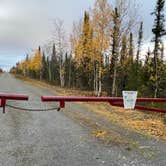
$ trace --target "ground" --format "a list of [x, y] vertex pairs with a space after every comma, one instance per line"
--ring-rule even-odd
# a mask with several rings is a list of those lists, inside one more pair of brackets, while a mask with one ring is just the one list
[[[71, 103], [66, 105], [66, 108], [60, 112], [53, 111], [45, 112], [28, 112], [7, 108], [6, 114], [1, 114], [0, 119], [0, 165], [5, 166], [15, 165], [18, 166], [32, 166], [36, 165], [45, 166], [49, 165], [52, 166], [97, 166], [104, 165], [108, 166], [137, 165], [165, 165], [166, 161], [165, 155], [166, 153], [166, 144], [164, 140], [157, 139], [150, 136], [133, 131], [126, 128], [115, 123], [102, 114], [92, 110], [89, 105]], [[10, 93], [24, 93], [30, 96], [29, 102], [19, 101], [8, 101], [8, 104], [28, 108], [48, 108], [55, 107], [58, 103], [41, 103], [40, 96], [45, 95], [55, 95], [56, 93], [49, 87], [40, 86], [40, 87], [35, 86], [18, 79], [7, 73], [5, 73], [0, 76], [0, 91]], [[113, 111], [117, 108], [111, 107], [109, 111]]]

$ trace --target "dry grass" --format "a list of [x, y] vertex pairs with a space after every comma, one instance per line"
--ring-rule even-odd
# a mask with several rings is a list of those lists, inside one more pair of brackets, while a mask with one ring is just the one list
[[[101, 116], [106, 120], [119, 125], [130, 130], [135, 131], [142, 134], [153, 136], [157, 138], [161, 138], [165, 140], [166, 140], [166, 118], [165, 114], [156, 113], [140, 111], [132, 110], [124, 110], [123, 108], [113, 107], [106, 103], [79, 103], [86, 107], [91, 111]], [[50, 88], [54, 90], [56, 94], [64, 96], [76, 95], [83, 96], [90, 96], [94, 94], [91, 92], [85, 91], [81, 91], [74, 89], [61, 88], [56, 86], [50, 85], [47, 83], [27, 78], [23, 78], [21, 77], [25, 82], [41, 87]], [[93, 130], [93, 135], [98, 138], [103, 138], [108, 136], [109, 131], [102, 130], [99, 128]]]
[[104, 117], [108, 120], [113, 123], [115, 123], [121, 126], [137, 132], [143, 134], [148, 135], [146, 134], [153, 136], [157, 138], [161, 138], [165, 140], [166, 140], [166, 132], [165, 117], [163, 114], [153, 113], [142, 112], [134, 110], [125, 110], [121, 108], [114, 107], [110, 108], [109, 104], [97, 104], [93, 105], [89, 104], [83, 104], [87, 107], [92, 111]]

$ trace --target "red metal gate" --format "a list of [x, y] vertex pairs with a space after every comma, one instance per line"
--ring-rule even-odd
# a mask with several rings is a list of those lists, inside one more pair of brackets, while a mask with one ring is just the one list
[[[113, 106], [124, 107], [123, 100], [123, 98], [119, 98], [105, 97], [81, 97], [71, 96], [67, 97], [59, 96], [42, 96], [41, 99], [44, 102], [59, 102], [60, 104], [60, 108], [64, 108], [65, 106], [65, 102], [108, 102]], [[143, 110], [150, 111], [166, 113], [166, 110], [164, 110], [157, 108], [148, 107], [140, 105], [138, 104], [143, 103], [166, 103], [166, 98], [137, 98], [136, 103], [135, 109], [139, 110]]]
[[[60, 108], [64, 108], [65, 106], [65, 102], [107, 102], [111, 104], [113, 106], [124, 107], [123, 100], [123, 98], [102, 97], [81, 97], [71, 96], [67, 97], [59, 96], [42, 96], [41, 99], [44, 102], [59, 102], [60, 104]], [[166, 113], [165, 107], [164, 109], [148, 107], [139, 104], [142, 103], [166, 103], [166, 98], [137, 98], [136, 103], [135, 109], [139, 110], [143, 110], [150, 111]], [[28, 100], [28, 96], [27, 95], [19, 94], [12, 94], [0, 93], [0, 107], [3, 107], [3, 113], [5, 113], [6, 101], [9, 100]], [[55, 109], [59, 110], [61, 109], [57, 108]], [[51, 110], [54, 108], [50, 109]]]

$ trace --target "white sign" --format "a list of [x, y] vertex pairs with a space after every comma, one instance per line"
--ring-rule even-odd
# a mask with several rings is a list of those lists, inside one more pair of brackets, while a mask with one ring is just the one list
[[135, 107], [137, 96], [137, 91], [123, 91], [123, 95], [124, 109], [134, 109]]

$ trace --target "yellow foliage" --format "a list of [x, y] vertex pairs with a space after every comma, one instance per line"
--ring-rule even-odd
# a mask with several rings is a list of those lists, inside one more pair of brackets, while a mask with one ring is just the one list
[[18, 63], [17, 67], [19, 71], [23, 71], [23, 64], [22, 63]]
[[86, 57], [90, 58], [92, 61], [96, 60], [100, 63], [103, 59], [103, 55], [102, 57], [103, 52], [107, 50], [108, 49], [110, 45], [111, 31], [111, 26], [112, 12], [111, 7], [108, 2], [107, 0], [96, 0], [94, 8], [89, 16], [89, 12], [85, 12], [85, 13], [82, 25], [81, 32], [77, 37], [76, 39], [76, 35], [72, 35], [70, 38], [72, 45], [72, 49], [75, 54], [75, 57], [78, 62], [79, 63], [77, 64], [82, 63], [81, 60]]
[[82, 30], [82, 32], [77, 41], [78, 41], [75, 46], [75, 56], [78, 61], [86, 57], [91, 58], [92, 58], [93, 50], [93, 31], [91, 23], [89, 16], [89, 13], [87, 12], [85, 12], [83, 25]]
[[19, 63], [18, 62], [17, 69], [23, 72], [24, 75], [25, 73], [25, 71], [28, 70], [32, 70], [36, 72], [40, 71], [42, 67], [42, 56], [40, 50], [39, 48], [35, 53], [35, 54], [31, 56], [27, 59], [26, 58], [23, 62]]
[[100, 61], [102, 58], [101, 53], [102, 55], [102, 52], [109, 48], [110, 44], [111, 31], [111, 27], [112, 11], [110, 6], [107, 0], [96, 0], [95, 5], [93, 11], [93, 27], [94, 33], [93, 40], [93, 44], [95, 52], [95, 58], [96, 58]]
[[31, 65], [33, 70], [37, 71], [41, 70], [42, 66], [42, 58], [40, 50], [37, 50], [33, 58], [31, 63], [33, 63]]

